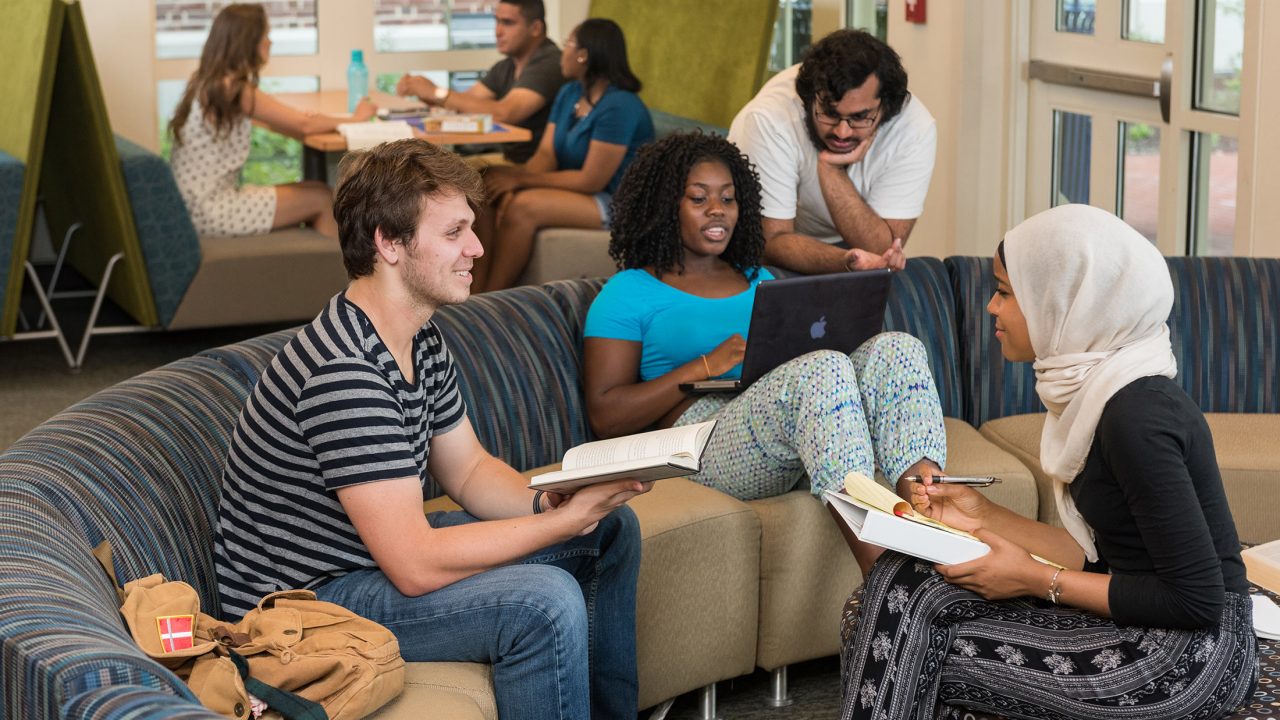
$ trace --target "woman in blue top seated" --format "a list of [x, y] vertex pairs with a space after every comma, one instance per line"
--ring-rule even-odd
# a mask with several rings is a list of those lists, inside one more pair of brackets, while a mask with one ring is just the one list
[[588, 19], [578, 26], [564, 43], [560, 69], [569, 82], [562, 87], [551, 108], [547, 128], [535, 154], [525, 165], [490, 167], [484, 175], [491, 210], [477, 219], [476, 231], [485, 247], [485, 256], [475, 265], [473, 291], [499, 290], [514, 285], [527, 265], [536, 232], [543, 227], [609, 228], [609, 200], [638, 147], [655, 139], [650, 113], [637, 95], [642, 84], [630, 71], [622, 29], [609, 19]]
[[850, 470], [871, 476], [877, 466], [894, 481], [913, 473], [932, 477], [945, 463], [946, 443], [939, 398], [920, 341], [902, 333], [882, 333], [847, 355], [829, 350], [810, 353], [780, 366], [738, 394], [689, 395], [678, 387], [681, 383], [739, 375], [756, 285], [773, 277], [760, 265], [763, 248], [759, 181], [747, 158], [732, 144], [719, 136], [690, 133], [672, 135], [641, 150], [615, 196], [610, 252], [622, 270], [608, 281], [588, 312], [585, 331], [585, 387], [591, 429], [602, 438], [717, 418], [718, 424], [703, 457], [703, 470], [693, 479], [745, 500], [777, 495], [795, 489], [807, 475], [813, 495], [841, 487]]

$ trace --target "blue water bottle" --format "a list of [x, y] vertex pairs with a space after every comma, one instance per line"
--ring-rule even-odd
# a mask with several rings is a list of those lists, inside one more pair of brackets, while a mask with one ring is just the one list
[[351, 50], [351, 60], [347, 73], [348, 103], [348, 111], [353, 113], [359, 103], [368, 93], [368, 70], [363, 60], [363, 51], [359, 49]]

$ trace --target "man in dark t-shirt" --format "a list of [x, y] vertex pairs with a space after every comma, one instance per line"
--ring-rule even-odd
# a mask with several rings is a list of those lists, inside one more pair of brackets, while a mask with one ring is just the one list
[[560, 70], [560, 49], [547, 36], [543, 0], [503, 0], [495, 7], [496, 47], [505, 57], [491, 68], [483, 79], [464, 92], [456, 93], [421, 76], [406, 74], [399, 80], [396, 90], [399, 95], [413, 95], [428, 103], [463, 113], [489, 113], [495, 121], [529, 129], [533, 135], [529, 142], [503, 144], [503, 158], [512, 163], [524, 163], [534, 154], [546, 125], [551, 105], [559, 89], [566, 81]]
[[[625, 503], [649, 485], [627, 480], [597, 484], [566, 495], [530, 491], [523, 476], [482, 448], [468, 419], [454, 362], [431, 316], [442, 305], [462, 303], [469, 297], [472, 265], [483, 250], [471, 226], [484, 191], [479, 176], [457, 156], [421, 140], [403, 140], [343, 158], [333, 208], [350, 285], [272, 359], [247, 400], [231, 440], [219, 508], [214, 555], [223, 614], [228, 620], [243, 616], [265, 593], [303, 587], [393, 630], [405, 660], [491, 662], [498, 710], [502, 718], [634, 717], [636, 709], [635, 594], [640, 556], [639, 523]], [[443, 492], [464, 509], [424, 515], [422, 501]]]

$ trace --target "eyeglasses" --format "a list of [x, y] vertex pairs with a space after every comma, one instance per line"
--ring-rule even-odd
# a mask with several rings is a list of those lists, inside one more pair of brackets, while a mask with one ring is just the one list
[[826, 125], [833, 126], [844, 123], [851, 129], [863, 129], [871, 127], [876, 123], [881, 105], [875, 107], [850, 116], [843, 116], [826, 113], [815, 101], [813, 111], [816, 120]]

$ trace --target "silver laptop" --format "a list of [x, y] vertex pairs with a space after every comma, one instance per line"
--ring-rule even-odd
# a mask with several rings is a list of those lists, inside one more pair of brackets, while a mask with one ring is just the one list
[[783, 363], [812, 351], [827, 349], [848, 353], [881, 331], [891, 286], [892, 274], [886, 269], [855, 272], [791, 277], [763, 282], [757, 286], [740, 380], [708, 380], [680, 384], [680, 389], [687, 392], [738, 392]]

